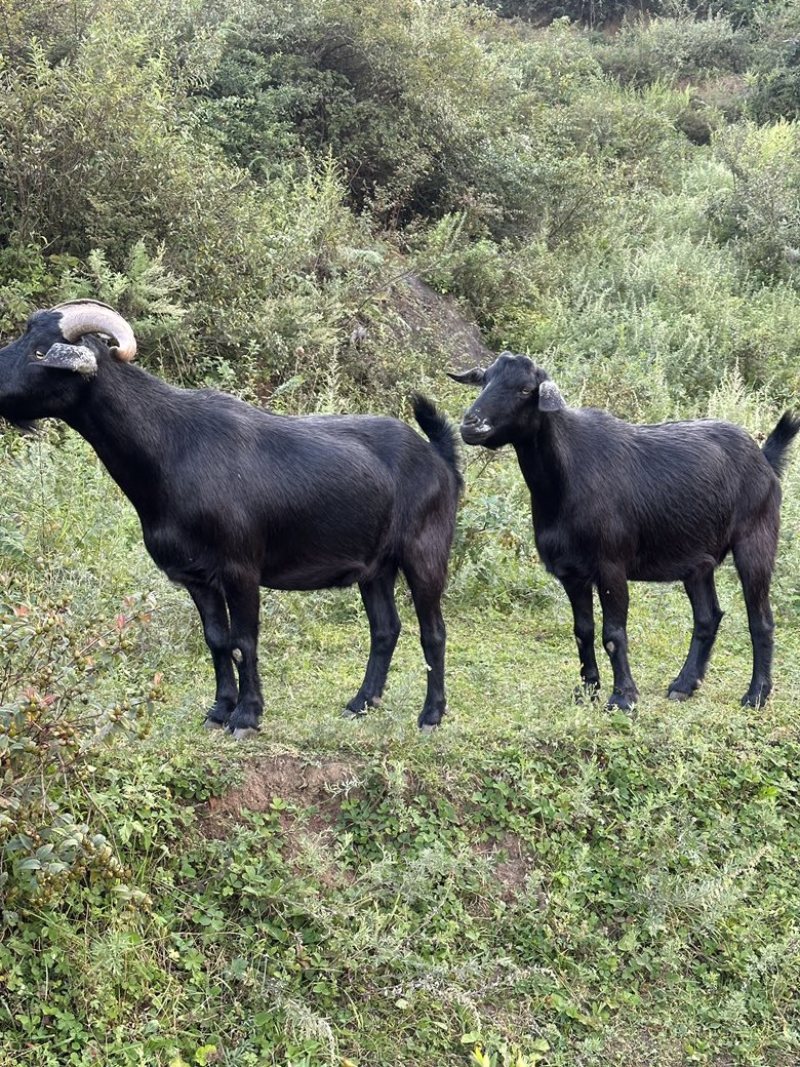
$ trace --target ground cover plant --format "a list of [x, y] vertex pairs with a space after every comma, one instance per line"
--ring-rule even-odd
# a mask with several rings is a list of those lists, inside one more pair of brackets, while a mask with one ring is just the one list
[[[773, 601], [776, 619], [775, 693], [764, 709], [738, 706], [749, 675], [749, 638], [740, 590], [730, 563], [719, 573], [723, 626], [702, 691], [682, 705], [664, 695], [689, 646], [690, 616], [681, 588], [631, 586], [630, 640], [642, 697], [633, 717], [570, 701], [576, 675], [569, 603], [534, 555], [527, 495], [513, 455], [470, 454], [447, 595], [449, 712], [440, 731], [423, 741], [413, 725], [425, 686], [409, 594], [398, 596], [403, 628], [382, 707], [357, 723], [342, 720], [338, 703], [368, 642], [357, 591], [263, 595], [260, 657], [267, 703], [261, 735], [246, 746], [199, 730], [212, 677], [192, 605], [148, 560], [133, 512], [81, 439], [53, 424], [35, 438], [0, 433], [0, 1065], [368, 1065], [793, 1064], [800, 1058], [798, 885], [800, 726], [800, 461], [787, 470]], [[733, 419], [761, 438], [800, 394], [797, 99], [790, 40], [797, 3], [653, 6], [647, 20], [616, 5], [506, 5], [501, 19], [489, 5], [389, 0], [352, 5], [333, 0], [127, 2], [11, 0], [0, 13], [0, 333], [10, 340], [32, 308], [87, 294], [115, 305], [136, 326], [142, 363], [180, 384], [215, 384], [285, 413], [377, 410], [410, 419], [410, 393], [422, 389], [458, 418], [465, 400], [444, 375], [504, 348], [527, 352], [555, 375], [569, 404], [597, 404], [633, 421], [702, 416]]]

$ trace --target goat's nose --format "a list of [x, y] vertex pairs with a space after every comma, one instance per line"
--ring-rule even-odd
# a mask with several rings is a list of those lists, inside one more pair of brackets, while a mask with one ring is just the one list
[[466, 414], [463, 419], [461, 424], [460, 431], [462, 438], [467, 444], [480, 444], [492, 431], [491, 426], [483, 416], [471, 411]]

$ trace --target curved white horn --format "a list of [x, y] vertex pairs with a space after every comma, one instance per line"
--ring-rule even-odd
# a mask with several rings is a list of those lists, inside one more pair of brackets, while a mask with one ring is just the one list
[[61, 303], [50, 310], [61, 314], [60, 330], [67, 341], [73, 341], [84, 334], [97, 332], [109, 335], [116, 342], [111, 351], [122, 361], [131, 361], [135, 357], [137, 345], [133, 330], [126, 320], [109, 306], [98, 301], [90, 300], [75, 300]]

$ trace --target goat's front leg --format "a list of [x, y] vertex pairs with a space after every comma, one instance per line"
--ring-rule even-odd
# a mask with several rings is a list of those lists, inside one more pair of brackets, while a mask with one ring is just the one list
[[601, 571], [598, 587], [603, 617], [603, 642], [610, 659], [614, 680], [614, 689], [608, 700], [608, 707], [617, 707], [626, 711], [631, 710], [638, 699], [638, 691], [630, 670], [628, 659], [627, 620], [629, 601], [627, 582], [624, 571], [618, 568], [609, 568]]
[[222, 592], [209, 585], [188, 582], [186, 587], [201, 617], [205, 639], [211, 653], [216, 682], [215, 702], [207, 712], [205, 723], [208, 727], [225, 727], [237, 703], [238, 691], [232, 662], [230, 631], [227, 607]]
[[257, 649], [259, 621], [259, 586], [256, 580], [225, 580], [224, 585], [230, 620], [230, 630], [232, 654], [237, 663], [239, 678], [239, 693], [238, 702], [228, 721], [228, 728], [238, 741], [257, 732], [263, 708], [263, 700], [258, 670]]
[[595, 632], [593, 610], [593, 593], [591, 583], [572, 579], [562, 579], [563, 585], [571, 604], [574, 622], [574, 632], [579, 656], [582, 687], [575, 689], [575, 698], [580, 703], [587, 694], [591, 700], [596, 700], [600, 682], [599, 672], [596, 659], [594, 643]]

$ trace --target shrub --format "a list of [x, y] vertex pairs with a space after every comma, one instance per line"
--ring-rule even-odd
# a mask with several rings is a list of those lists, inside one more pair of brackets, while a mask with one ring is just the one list
[[36, 305], [87, 292], [115, 297], [142, 330], [153, 358], [181, 376], [240, 384], [277, 382], [295, 373], [300, 346], [312, 377], [324, 369], [331, 346], [348, 336], [350, 311], [376, 273], [376, 260], [351, 254], [371, 244], [367, 229], [347, 211], [339, 169], [327, 159], [284, 161], [262, 186], [225, 159], [221, 150], [196, 137], [198, 120], [187, 111], [184, 94], [202, 78], [207, 56], [191, 67], [202, 48], [196, 39], [185, 42], [187, 6], [166, 9], [154, 0], [148, 3], [100, 4], [59, 63], [36, 41], [19, 48], [19, 58], [1, 70], [0, 233], [6, 245], [0, 265], [0, 284], [6, 283], [3, 315], [9, 327]]
[[368, 205], [387, 223], [405, 222], [414, 213], [435, 211], [438, 204], [449, 206], [465, 183], [478, 190], [475, 172], [484, 157], [490, 122], [497, 114], [509, 87], [508, 75], [474, 35], [475, 23], [490, 20], [463, 3], [412, 4], [405, 0], [362, 5], [358, 12], [339, 0], [324, 0], [316, 4], [286, 4], [272, 10], [254, 4], [246, 11], [216, 76], [197, 105], [204, 122], [217, 125], [227, 153], [240, 164], [255, 165], [257, 174], [274, 138], [318, 152], [329, 147], [344, 168], [349, 189], [358, 207]]
[[755, 43], [751, 76], [752, 84], [748, 107], [749, 113], [756, 122], [767, 123], [781, 118], [795, 119], [800, 111], [800, 48], [797, 43], [800, 32], [800, 8], [791, 0], [780, 0], [764, 7], [755, 18], [753, 28]]
[[503, 16], [526, 19], [541, 23], [557, 19], [573, 19], [578, 20], [590, 26], [598, 26], [620, 19], [632, 11], [637, 13], [643, 10], [658, 10], [661, 0], [654, 0], [644, 4], [639, 0], [484, 0], [487, 4]]
[[701, 20], [684, 13], [675, 18], [661, 17], [646, 20], [641, 18], [624, 22], [617, 36], [598, 51], [603, 68], [624, 84], [640, 87], [662, 80], [673, 84], [679, 80], [704, 77], [712, 73], [744, 71], [750, 55], [748, 39], [742, 31], [735, 29], [729, 18], [722, 14], [711, 14]]
[[669, 186], [674, 170], [679, 168], [684, 147], [674, 133], [674, 117], [685, 102], [684, 95], [662, 88], [652, 88], [640, 94], [620, 89], [617, 85], [605, 83], [597, 86], [594, 92], [584, 94], [564, 111], [563, 121], [575, 151], [594, 163], [603, 191], [593, 190], [595, 202], [599, 199], [608, 206], [614, 195], [636, 194], [640, 188]]
[[697, 145], [706, 145], [710, 144], [715, 125], [712, 114], [699, 97], [691, 99], [685, 108], [680, 112], [675, 121], [676, 128], [687, 137], [690, 142]]
[[520, 87], [534, 94], [536, 99], [550, 105], [569, 104], [591, 90], [596, 89], [602, 80], [602, 69], [596, 55], [591, 36], [564, 19], [553, 23], [545, 33], [523, 33], [505, 39], [509, 59], [519, 71]]
[[214, 127], [229, 157], [257, 173], [270, 172], [269, 149], [271, 145], [300, 146], [313, 153], [329, 150], [343, 169], [350, 198], [358, 210], [368, 209], [384, 226], [400, 229], [416, 219], [466, 210], [496, 236], [526, 232], [534, 220], [556, 209], [572, 172], [562, 157], [562, 140], [545, 106], [598, 76], [598, 67], [577, 35], [564, 34], [563, 41], [510, 44], [488, 12], [464, 0], [421, 5], [407, 0], [363, 4], [357, 11], [340, 0], [323, 0], [315, 4], [297, 4], [275, 10], [254, 6], [250, 19], [238, 27], [216, 76], [195, 104], [203, 123]]
[[[618, 200], [606, 220], [606, 229], [596, 229], [593, 244], [576, 249], [512, 258], [521, 275], [494, 327], [500, 347], [529, 352], [559, 377], [569, 398], [611, 407], [623, 416], [651, 421], [671, 416], [679, 405], [685, 413], [695, 404], [701, 412], [709, 392], [717, 388], [724, 375], [738, 366], [749, 387], [766, 386], [772, 396], [788, 402], [800, 386], [798, 331], [794, 323], [800, 307], [792, 281], [768, 286], [741, 262], [742, 247], [733, 240], [721, 245], [709, 235], [708, 210], [731, 177], [719, 161], [699, 160], [685, 174], [682, 188], [651, 194], [647, 200]], [[518, 303], [512, 298], [526, 279], [536, 282]]]
[[770, 0], [765, 5], [764, 0], [483, 0], [487, 5], [504, 16], [525, 19], [540, 23], [567, 18], [577, 20], [593, 28], [617, 22], [626, 17], [635, 17], [643, 15], [671, 14], [676, 11], [689, 15], [705, 17], [721, 14], [729, 16], [736, 25], [757, 20], [761, 9], [770, 4]]
[[731, 178], [710, 205], [708, 211], [717, 240], [734, 242], [749, 268], [765, 279], [792, 278], [800, 258], [800, 143], [796, 126], [783, 121], [769, 128], [760, 129], [751, 124], [743, 124], [720, 132], [715, 142], [716, 153], [729, 169]]

